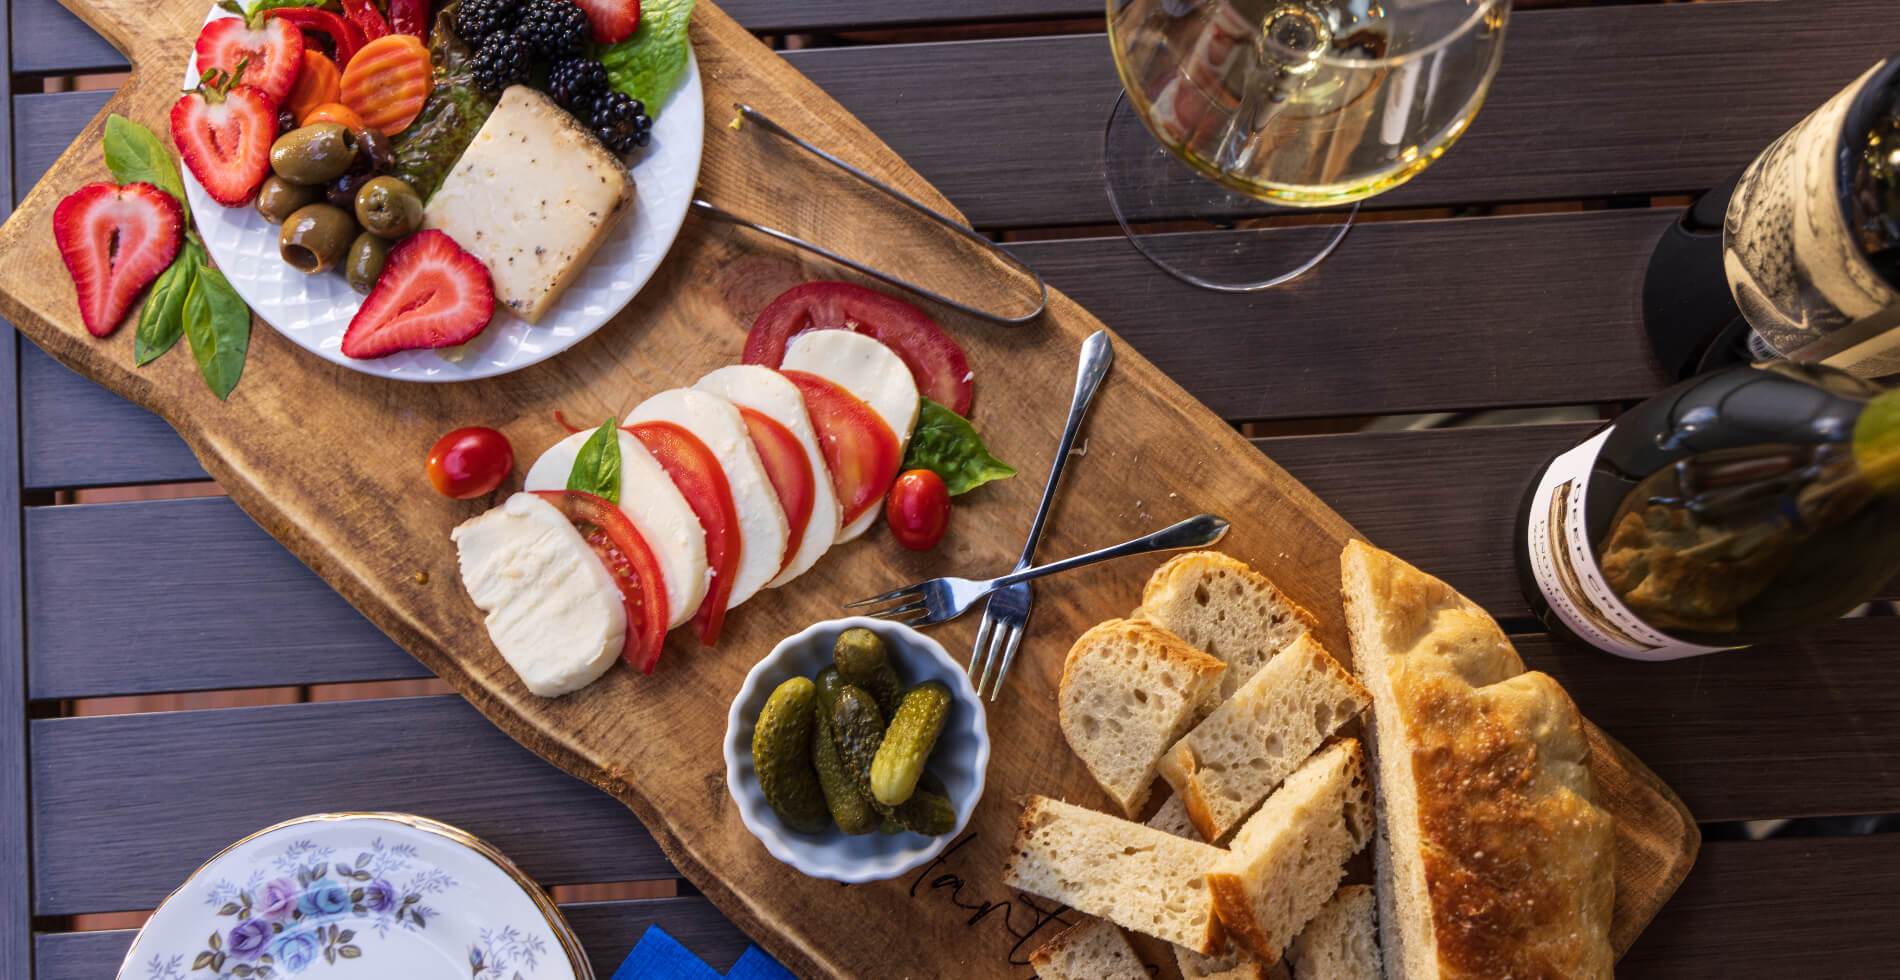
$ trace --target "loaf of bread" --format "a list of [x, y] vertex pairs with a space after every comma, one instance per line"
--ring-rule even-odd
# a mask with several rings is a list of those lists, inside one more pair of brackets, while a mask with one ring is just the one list
[[1388, 976], [1402, 980], [1496, 977], [1608, 978], [1612, 976], [1613, 828], [1610, 814], [1597, 803], [1580, 714], [1560, 685], [1543, 673], [1527, 672], [1500, 627], [1480, 608], [1447, 585], [1383, 551], [1352, 541], [1342, 555], [1342, 587], [1355, 667], [1374, 698], [1369, 728], [1379, 800], [1379, 844], [1375, 848], [1381, 945]]
[[1063, 931], [1029, 955], [1039, 980], [1150, 980], [1140, 960], [1121, 930], [1110, 922], [1090, 917]]
[[1200, 716], [1200, 707], [1218, 684], [1225, 664], [1191, 647], [1166, 630], [1145, 622], [1114, 619], [1096, 625], [1078, 638], [1068, 654], [1059, 687], [1059, 720], [1066, 741], [1104, 789], [1131, 819], [1141, 811], [1155, 779], [1157, 762]]
[[1373, 821], [1371, 788], [1359, 742], [1346, 739], [1331, 743], [1302, 763], [1237, 831], [1228, 851], [1206, 876], [1220, 921], [1234, 940], [1265, 963], [1277, 963], [1286, 947], [1336, 890], [1345, 874], [1344, 862], [1365, 846], [1371, 834]]
[[1005, 884], [1142, 933], [1201, 952], [1212, 953], [1221, 948], [1222, 930], [1214, 911], [1205, 873], [1225, 855], [1219, 849], [1099, 812], [1035, 795], [1026, 806], [1002, 873]]
[[1172, 558], [1153, 573], [1144, 588], [1141, 606], [1131, 617], [1160, 625], [1196, 648], [1228, 664], [1215, 696], [1205, 705], [1209, 709], [1234, 693], [1283, 648], [1315, 626], [1312, 615], [1282, 594], [1271, 582], [1244, 563], [1220, 552], [1189, 552]]
[[1217, 709], [1172, 746], [1158, 763], [1159, 772], [1171, 785], [1203, 839], [1218, 842], [1345, 722], [1359, 714], [1370, 701], [1370, 694], [1342, 668], [1311, 635], [1302, 635], [1264, 666]]
[[1349, 885], [1341, 888], [1319, 911], [1294, 940], [1286, 954], [1296, 980], [1381, 980], [1382, 969], [1376, 931], [1374, 890], [1368, 885]]

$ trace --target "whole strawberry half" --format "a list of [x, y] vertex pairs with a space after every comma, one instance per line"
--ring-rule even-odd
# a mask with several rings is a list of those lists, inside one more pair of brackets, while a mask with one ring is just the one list
[[483, 265], [440, 230], [427, 229], [400, 241], [389, 253], [380, 278], [352, 320], [341, 342], [342, 353], [351, 358], [376, 358], [406, 350], [445, 347], [464, 343], [481, 333], [493, 315], [495, 302], [491, 279]]
[[638, 27], [641, 15], [640, 0], [574, 0], [588, 14], [595, 43], [607, 44], [624, 40], [632, 35]]
[[214, 69], [229, 75], [236, 75], [243, 64], [243, 81], [268, 95], [273, 104], [281, 103], [291, 89], [300, 70], [304, 45], [303, 35], [293, 24], [281, 19], [261, 19], [254, 24], [241, 17], [222, 17], [206, 23], [195, 44], [196, 66], [201, 74]]
[[82, 319], [88, 331], [99, 338], [112, 334], [133, 303], [170, 264], [179, 250], [183, 235], [183, 211], [176, 198], [152, 184], [143, 182], [120, 186], [107, 181], [83, 186], [56, 205], [53, 222], [57, 246], [75, 284]]
[[247, 84], [237, 84], [227, 89], [209, 83], [182, 96], [170, 111], [170, 126], [173, 139], [184, 162], [211, 197], [229, 208], [249, 203], [270, 171], [269, 153], [278, 131], [276, 102], [263, 91]]

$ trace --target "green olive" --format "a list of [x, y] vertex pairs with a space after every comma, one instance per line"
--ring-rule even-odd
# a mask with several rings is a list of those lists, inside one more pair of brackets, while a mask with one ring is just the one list
[[389, 241], [365, 230], [351, 245], [344, 265], [345, 275], [352, 288], [362, 294], [370, 293], [380, 277], [390, 245]]
[[345, 173], [357, 161], [358, 139], [350, 129], [337, 123], [318, 122], [294, 130], [279, 137], [270, 150], [270, 165], [277, 175], [287, 180], [303, 184], [323, 184]]
[[256, 202], [257, 211], [270, 223], [280, 224], [292, 213], [317, 199], [321, 192], [319, 188], [289, 182], [273, 174], [265, 179], [260, 188]]
[[385, 176], [372, 179], [363, 185], [355, 197], [354, 208], [357, 219], [366, 230], [388, 238], [399, 238], [415, 232], [422, 224], [424, 209], [420, 198], [408, 184], [398, 178]]
[[316, 274], [328, 270], [343, 260], [358, 230], [352, 217], [346, 212], [329, 204], [315, 203], [301, 208], [286, 219], [280, 233], [280, 253], [287, 263], [308, 274]]

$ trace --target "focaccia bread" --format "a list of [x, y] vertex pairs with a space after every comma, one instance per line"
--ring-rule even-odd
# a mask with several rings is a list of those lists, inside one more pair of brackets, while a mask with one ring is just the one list
[[1374, 696], [1369, 730], [1380, 819], [1376, 848], [1381, 946], [1388, 976], [1402, 980], [1511, 977], [1610, 978], [1615, 960], [1609, 937], [1614, 895], [1612, 817], [1597, 801], [1581, 716], [1561, 686], [1542, 672], [1528, 672], [1494, 619], [1451, 587], [1386, 553], [1355, 540], [1342, 554], [1342, 588], [1357, 675]]

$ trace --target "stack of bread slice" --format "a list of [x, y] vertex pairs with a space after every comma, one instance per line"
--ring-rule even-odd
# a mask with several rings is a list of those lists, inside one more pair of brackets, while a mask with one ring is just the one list
[[[1065, 663], [1058, 703], [1065, 738], [1127, 819], [1040, 797], [1030, 799], [1005, 868], [1006, 883], [1111, 923], [1069, 933], [1052, 942], [1040, 975], [1060, 978], [1062, 963], [1118, 961], [1119, 926], [1174, 943], [1182, 975], [1193, 980], [1259, 980], [1287, 975], [1281, 959], [1336, 897], [1348, 860], [1365, 846], [1373, 827], [1370, 780], [1359, 741], [1333, 737], [1370, 703], [1370, 696], [1310, 633], [1314, 619], [1257, 572], [1224, 554], [1201, 552], [1176, 557], [1151, 576], [1140, 607], [1128, 618], [1104, 622], [1078, 638]], [[1357, 980], [1361, 975], [1332, 968], [1356, 963], [1350, 942], [1373, 943], [1372, 923], [1337, 913], [1305, 941], [1317, 977]], [[1144, 824], [1136, 823], [1159, 776], [1174, 790]]]

